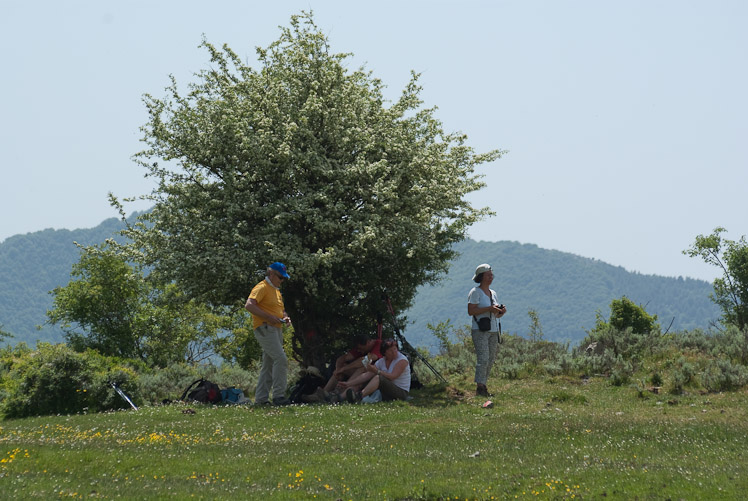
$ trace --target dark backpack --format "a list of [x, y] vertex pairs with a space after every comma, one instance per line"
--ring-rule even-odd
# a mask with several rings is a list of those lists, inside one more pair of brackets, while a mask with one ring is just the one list
[[292, 403], [303, 403], [302, 396], [303, 395], [314, 393], [317, 387], [325, 387], [326, 379], [318, 375], [311, 373], [305, 373], [300, 378], [296, 384], [291, 388], [289, 400], [290, 399]]
[[209, 403], [213, 404], [221, 402], [222, 398], [221, 391], [218, 385], [202, 378], [189, 385], [182, 395], [180, 400], [185, 401], [193, 401], [201, 403]]

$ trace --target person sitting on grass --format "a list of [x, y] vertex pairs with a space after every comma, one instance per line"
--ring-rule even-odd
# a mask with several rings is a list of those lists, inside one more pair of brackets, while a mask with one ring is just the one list
[[365, 374], [366, 370], [363, 364], [364, 356], [371, 362], [381, 358], [380, 348], [381, 340], [368, 338], [365, 334], [356, 337], [354, 348], [337, 358], [334, 372], [323, 388], [319, 387], [314, 393], [302, 396], [303, 401], [309, 403], [321, 402], [336, 403], [342, 400], [340, 393], [344, 393], [348, 387], [352, 387], [360, 390], [367, 381], [371, 380], [371, 375]]
[[346, 392], [346, 399], [352, 403], [358, 403], [379, 389], [383, 401], [394, 400], [406, 400], [409, 394], [411, 381], [411, 373], [408, 359], [400, 352], [394, 339], [388, 339], [382, 342], [381, 349], [382, 357], [374, 363], [366, 365], [366, 374], [371, 374], [371, 379], [361, 392], [350, 387]]
[[364, 365], [362, 363], [365, 356], [368, 356], [369, 361], [374, 362], [381, 357], [380, 349], [381, 341], [376, 339], [371, 339], [364, 335], [358, 335], [356, 339], [355, 347], [345, 354], [340, 356], [336, 361], [336, 368], [324, 388], [325, 391], [332, 392], [337, 387], [339, 383], [349, 380], [353, 377], [365, 371]]

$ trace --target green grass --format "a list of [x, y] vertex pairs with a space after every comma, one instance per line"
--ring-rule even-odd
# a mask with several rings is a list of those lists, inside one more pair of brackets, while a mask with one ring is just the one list
[[315, 499], [740, 499], [748, 489], [748, 463], [744, 457], [748, 442], [748, 392], [682, 396], [642, 394], [632, 387], [613, 387], [604, 379], [539, 378], [520, 380], [492, 380], [494, 408], [484, 409], [466, 381], [454, 387], [418, 390], [413, 401], [362, 406], [218, 407], [174, 405], [94, 415], [53, 416], [0, 422], [0, 489], [3, 498], [94, 498]]

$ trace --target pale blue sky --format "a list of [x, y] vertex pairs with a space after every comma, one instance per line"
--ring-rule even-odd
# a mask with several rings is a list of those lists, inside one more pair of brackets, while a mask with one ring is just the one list
[[470, 235], [477, 240], [512, 240], [591, 257], [641, 273], [713, 279], [719, 271], [681, 253], [696, 237], [722, 224], [733, 239], [748, 233], [748, 90], [748, 1], [608, 1], [393, 1], [365, 2], [337, 1], [83, 1], [0, 0], [0, 40], [4, 52], [0, 94], [0, 241], [12, 235], [52, 228], [86, 228], [117, 215], [107, 203], [107, 191], [123, 197], [147, 193], [153, 185], [130, 157], [141, 148], [139, 127], [147, 120], [141, 97], [146, 92], [162, 97], [171, 73], [184, 85], [209, 62], [206, 52], [197, 48], [203, 35], [216, 46], [225, 43], [251, 63], [257, 46], [267, 46], [294, 13], [310, 9], [336, 52], [354, 52], [351, 68], [363, 64], [388, 85], [388, 97], [395, 99], [409, 78], [410, 69], [421, 72], [425, 105], [439, 107], [437, 114], [448, 131], [463, 131], [477, 150], [508, 149], [505, 158], [481, 168], [489, 187], [470, 197], [477, 206], [491, 206], [499, 215], [475, 226]]

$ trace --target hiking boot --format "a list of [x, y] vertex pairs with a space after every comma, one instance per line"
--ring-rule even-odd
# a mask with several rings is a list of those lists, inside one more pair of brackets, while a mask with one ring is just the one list
[[362, 400], [362, 396], [361, 393], [351, 388], [349, 388], [346, 392], [346, 398], [349, 403], [358, 403]]
[[325, 400], [320, 400], [318, 396], [315, 394], [305, 394], [307, 395], [302, 395], [301, 398], [302, 402], [307, 403], [319, 403]]
[[315, 390], [314, 394], [316, 398], [317, 398], [319, 402], [329, 402], [330, 400], [330, 395], [324, 388], [320, 387], [319, 387]]
[[281, 397], [283, 398], [275, 399], [273, 401], [273, 405], [276, 406], [284, 406], [289, 405], [292, 403], [290, 399], [286, 397]]
[[339, 394], [334, 392], [330, 393], [325, 393], [328, 395], [324, 398], [326, 402], [332, 404], [337, 404], [341, 402], [341, 398]]
[[483, 384], [478, 384], [476, 390], [476, 395], [481, 396], [493, 396], [488, 390], [486, 386]]

